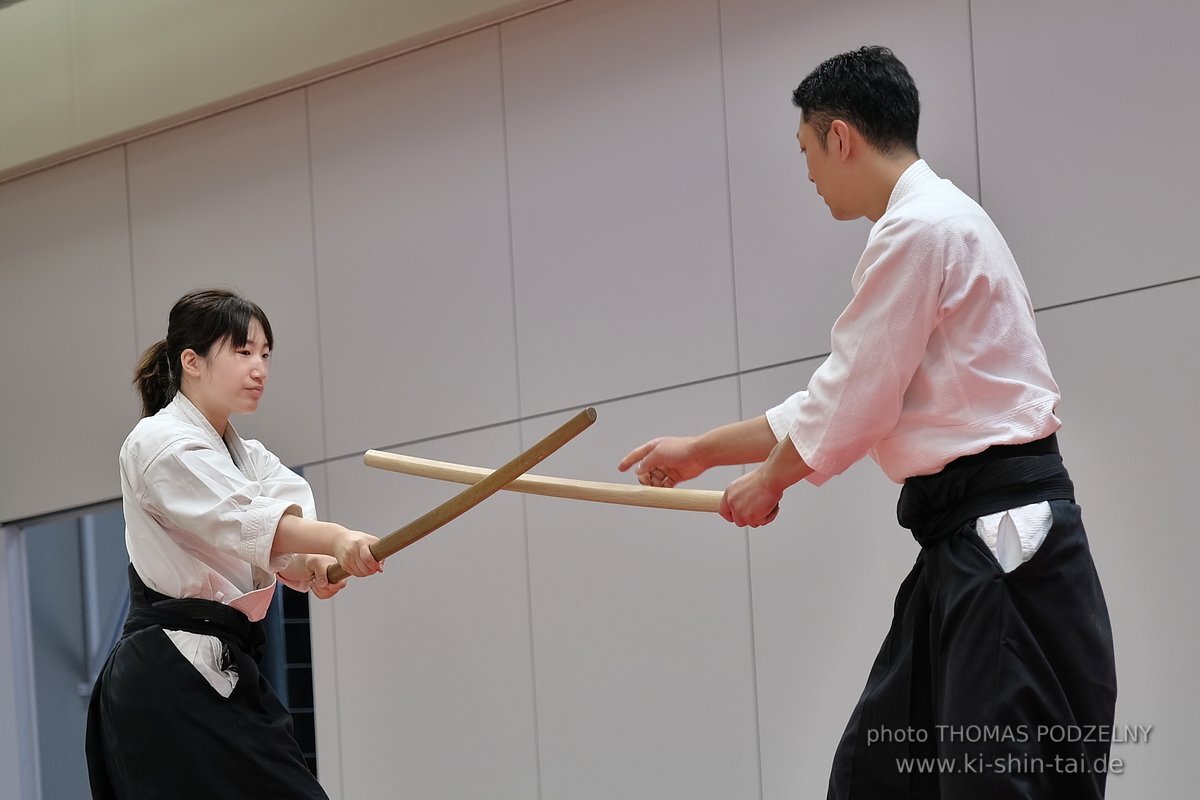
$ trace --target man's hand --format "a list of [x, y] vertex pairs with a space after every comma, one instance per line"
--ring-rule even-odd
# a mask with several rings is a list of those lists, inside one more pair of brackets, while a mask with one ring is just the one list
[[756, 527], [770, 523], [778, 513], [778, 505], [784, 491], [813, 472], [800, 455], [788, 436], [779, 441], [761, 466], [732, 482], [727, 488], [718, 510], [722, 517], [740, 526]]
[[697, 477], [708, 467], [697, 457], [695, 444], [698, 437], [657, 437], [631, 451], [618, 465], [618, 470], [624, 472], [637, 463], [636, 475], [642, 485], [672, 487], [679, 483]]
[[718, 511], [723, 518], [739, 526], [758, 527], [769, 523], [774, 520], [779, 510], [779, 505], [783, 492], [770, 486], [766, 479], [762, 468], [758, 468], [733, 481], [727, 488], [721, 501]]

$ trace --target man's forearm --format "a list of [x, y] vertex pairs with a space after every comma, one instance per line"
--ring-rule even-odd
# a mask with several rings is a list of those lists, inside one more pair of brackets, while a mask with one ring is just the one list
[[719, 427], [702, 435], [696, 440], [695, 450], [699, 459], [707, 466], [754, 464], [762, 462], [770, 456], [778, 442], [765, 416], [761, 416]]

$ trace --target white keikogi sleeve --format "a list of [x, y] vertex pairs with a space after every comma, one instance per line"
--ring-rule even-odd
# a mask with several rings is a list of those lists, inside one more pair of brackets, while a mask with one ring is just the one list
[[317, 514], [313, 493], [309, 484], [305, 479], [286, 466], [272, 453], [256, 440], [242, 440], [256, 472], [260, 477], [263, 494], [276, 499], [288, 500], [300, 506], [304, 519], [317, 519]]
[[901, 218], [886, 223], [872, 234], [855, 275], [855, 295], [831, 329], [831, 354], [813, 375], [807, 388], [767, 412], [767, 418], [778, 437], [785, 428], [801, 457], [815, 471], [807, 479], [816, 486], [841, 473], [867, 453], [894, 428], [901, 413], [905, 392], [925, 354], [930, 335], [938, 322], [941, 291], [947, 258], [943, 242], [933, 227], [920, 220]]
[[[264, 494], [277, 499], [289, 500], [300, 505], [303, 517], [307, 519], [317, 519], [314, 497], [310, 486], [305, 479], [286, 466], [272, 453], [256, 440], [243, 440], [243, 444], [263, 487]], [[306, 592], [311, 589], [311, 581], [285, 578], [282, 574], [276, 574], [279, 580], [295, 591]], [[287, 567], [295, 555], [290, 553], [278, 556], [275, 561], [277, 573]]]
[[238, 469], [226, 452], [219, 452], [206, 443], [191, 438], [175, 441], [144, 467], [144, 488], [140, 501], [146, 509], [175, 528], [197, 537], [213, 549], [232, 555], [267, 572], [274, 572], [286, 566], [289, 556], [272, 559], [271, 553], [276, 527], [284, 514], [303, 515], [304, 508], [295, 497], [273, 496], [267, 490], [272, 483], [250, 480]]

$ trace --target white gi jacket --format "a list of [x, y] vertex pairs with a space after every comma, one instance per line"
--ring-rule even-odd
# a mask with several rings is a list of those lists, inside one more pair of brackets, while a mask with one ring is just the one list
[[[808, 387], [765, 413], [777, 438], [790, 437], [802, 459], [815, 470], [807, 479], [818, 486], [869, 454], [893, 481], [936, 473], [952, 460], [998, 445], [1034, 441], [1054, 433], [1061, 425], [1054, 412], [1060, 396], [1036, 330], [1032, 304], [1022, 277], [1007, 244], [985, 211], [971, 198], [919, 160], [903, 173], [893, 190], [886, 211], [874, 225], [852, 279], [854, 296], [831, 330], [831, 354], [813, 375]], [[1048, 509], [1013, 514], [1024, 545], [1041, 544], [1035, 529], [1049, 526]], [[981, 521], [980, 532], [994, 549], [1001, 515]]]
[[[230, 423], [223, 440], [206, 418], [181, 392], [156, 415], [142, 419], [125, 440], [119, 455], [127, 547], [133, 566], [149, 588], [171, 597], [208, 599], [236, 608], [253, 621], [261, 620], [268, 611], [276, 587], [275, 572], [289, 565], [292, 556], [270, 556], [276, 528], [284, 513], [315, 519], [315, 503], [309, 484], [285, 466], [258, 441], [241, 439]], [[172, 630], [168, 636], [218, 690], [231, 689], [237, 677], [221, 671], [222, 644], [216, 638]]]

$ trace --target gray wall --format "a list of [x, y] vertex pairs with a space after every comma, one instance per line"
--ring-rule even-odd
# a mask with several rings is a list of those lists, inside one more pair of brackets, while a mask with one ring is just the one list
[[[833, 222], [806, 181], [789, 91], [823, 56], [870, 41], [887, 42], [909, 65], [924, 95], [922, 155], [991, 210], [1024, 268], [1063, 397], [1063, 439], [1113, 613], [1121, 683], [1118, 723], [1155, 726], [1150, 745], [1117, 745], [1127, 773], [1110, 779], [1110, 797], [1181, 796], [1188, 785], [1189, 721], [1200, 709], [1183, 670], [1200, 655], [1190, 613], [1200, 598], [1189, 570], [1197, 555], [1181, 498], [1195, 485], [1196, 316], [1200, 271], [1185, 244], [1199, 169], [1186, 136], [1200, 121], [1189, 96], [1197, 57], [1178, 37], [1200, 24], [1195, 4], [932, 0], [833, 5], [779, 0], [574, 0], [566, 4], [0, 187], [0, 357], [4, 364], [0, 521], [117, 495], [114, 452], [138, 413], [125, 383], [137, 351], [161, 337], [170, 300], [197, 284], [235, 284], [269, 310], [278, 338], [271, 393], [242, 429], [306, 471], [329, 518], [384, 534], [451, 494], [454, 488], [367, 470], [359, 456], [368, 446], [484, 465], [499, 464], [583, 403], [599, 406], [599, 423], [544, 465], [543, 472], [607, 480], [624, 451], [654, 433], [689, 432], [757, 413], [803, 384], [825, 351], [868, 226]], [[390, 561], [386, 574], [313, 608], [321, 778], [333, 796], [726, 798], [820, 796], [833, 748], [888, 623], [893, 593], [916, 549], [893, 519], [896, 488], [866, 462], [824, 488], [793, 488], [777, 523], [749, 534], [700, 516], [501, 496]], [[697, 484], [718, 489], [736, 472], [722, 469]]]

